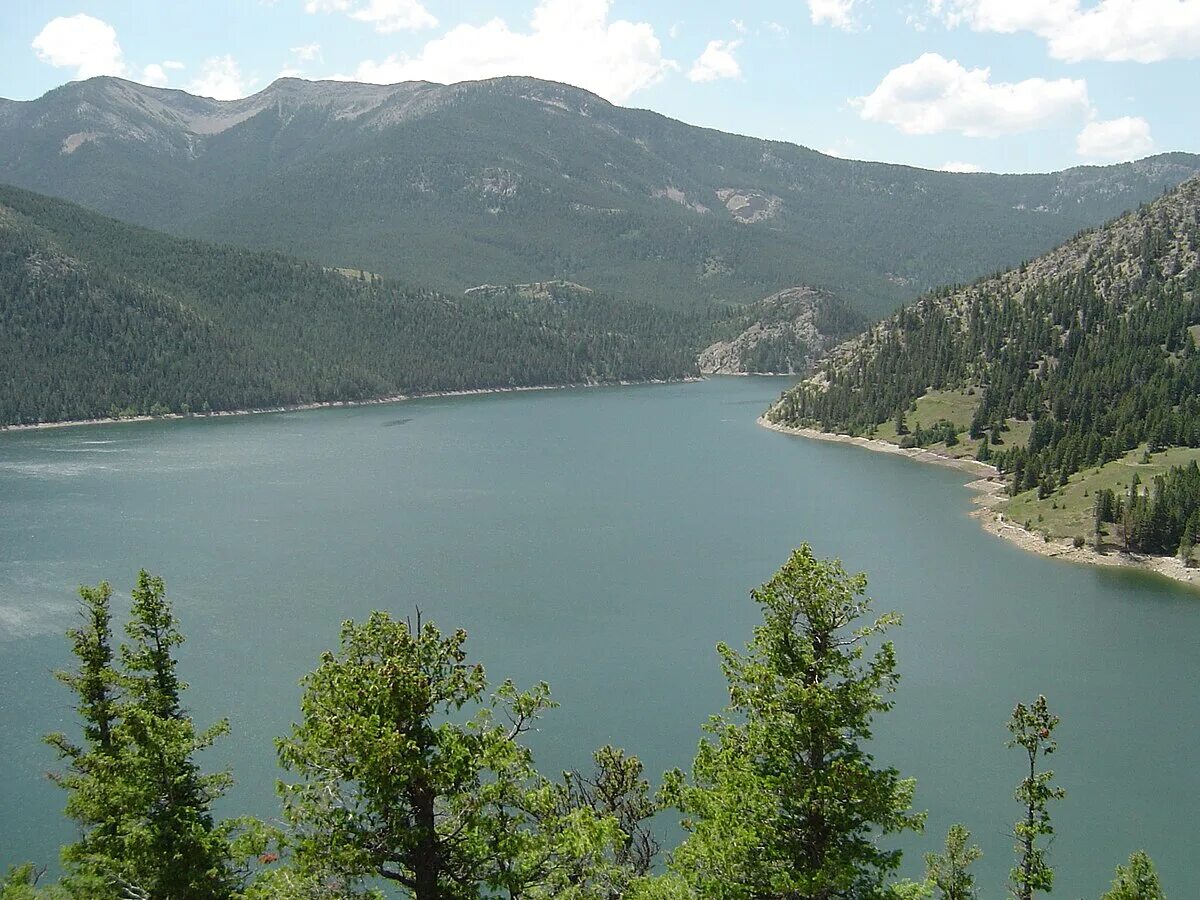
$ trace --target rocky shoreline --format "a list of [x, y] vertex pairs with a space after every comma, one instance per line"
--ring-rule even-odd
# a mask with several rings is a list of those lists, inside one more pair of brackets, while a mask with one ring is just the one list
[[1053, 539], [1047, 542], [1041, 534], [1029, 531], [1004, 516], [997, 508], [1005, 498], [1005, 485], [994, 466], [974, 460], [954, 458], [925, 449], [901, 447], [885, 441], [820, 431], [816, 429], [784, 426], [769, 421], [763, 416], [757, 420], [761, 426], [781, 433], [829, 442], [851, 444], [873, 451], [902, 456], [921, 462], [953, 468], [978, 476], [965, 486], [977, 493], [973, 501], [977, 507], [971, 514], [988, 533], [1008, 541], [1024, 550], [1048, 557], [1088, 565], [1135, 569], [1151, 572], [1190, 586], [1200, 587], [1200, 569], [1187, 568], [1179, 558], [1129, 553], [1116, 550], [1100, 553], [1090, 546], [1076, 548], [1070, 539]]

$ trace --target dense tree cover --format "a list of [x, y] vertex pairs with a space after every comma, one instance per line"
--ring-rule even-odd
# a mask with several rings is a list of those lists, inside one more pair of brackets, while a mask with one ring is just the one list
[[[764, 617], [743, 652], [718, 647], [730, 689], [730, 706], [708, 723], [690, 772], [668, 771], [656, 796], [637, 758], [608, 745], [596, 751], [591, 772], [574, 770], [552, 779], [538, 772], [525, 735], [554, 704], [545, 683], [523, 692], [507, 680], [491, 690], [482, 667], [467, 657], [464, 631], [444, 633], [427, 621], [397, 621], [382, 611], [343, 626], [340, 642], [304, 680], [300, 721], [277, 743], [283, 816], [280, 826], [215, 816], [211, 805], [229, 784], [229, 773], [204, 773], [194, 757], [228, 729], [223, 722], [199, 733], [186, 711], [174, 651], [183, 640], [161, 579], [139, 573], [124, 645], [112, 645], [109, 585], [81, 589], [80, 625], [68, 633], [78, 667], [58, 676], [75, 696], [81, 737], [49, 736], [67, 767], [52, 776], [67, 792], [67, 813], [79, 827], [79, 838], [61, 853], [65, 874], [57, 884], [38, 885], [45, 870], [15, 865], [0, 882], [0, 900], [325, 900], [403, 895], [420, 900], [550, 900], [969, 900], [977, 895], [970, 866], [982, 854], [962, 825], [951, 826], [942, 853], [926, 853], [926, 875], [919, 883], [895, 878], [902, 854], [887, 841], [895, 833], [921, 829], [925, 815], [911, 809], [913, 782], [874, 760], [868, 750], [873, 718], [889, 710], [898, 678], [894, 648], [884, 635], [899, 618], [873, 614], [863, 575], [848, 575], [838, 562], [818, 560], [806, 544], [753, 597]], [[1018, 900], [1049, 891], [1054, 878], [1044, 838], [1053, 834], [1048, 803], [1063, 794], [1039, 762], [1057, 748], [1052, 735], [1058, 720], [1041, 697], [1016, 707], [1008, 726], [1029, 764], [1015, 791], [1021, 807], [1011, 888]], [[1104, 900], [1162, 900], [1162, 891], [1150, 857], [1138, 850], [1118, 873]], [[659, 843], [650, 826], [656, 813], [679, 812], [685, 837], [656, 872]]]
[[733, 326], [741, 311], [722, 308], [675, 312], [582, 292], [532, 299], [513, 293], [457, 300], [361, 274], [347, 274], [277, 256], [176, 239], [107, 219], [62, 202], [0, 186], [0, 423], [34, 423], [117, 414], [188, 413], [449, 390], [684, 377], [695, 373], [696, 350]]
[[[419, 83], [388, 87], [281, 80], [255, 97], [229, 104], [101, 77], [65, 85], [36, 100], [10, 106], [0, 118], [0, 180], [85, 204], [122, 219], [181, 234], [296, 254], [325, 263], [361, 268], [455, 294], [480, 283], [520, 283], [566, 277], [609, 294], [679, 307], [718, 301], [749, 302], [801, 281], [842, 293], [876, 316], [936, 285], [969, 280], [1043, 251], [1077, 231], [1116, 215], [1198, 171], [1200, 160], [1189, 154], [1172, 154], [1113, 167], [1087, 167], [1046, 175], [955, 174], [833, 158], [806, 148], [693, 127], [644, 110], [618, 108], [583, 90], [522, 77], [448, 86]], [[738, 221], [716, 192], [737, 190], [763, 204], [777, 197], [775, 215], [757, 222]]]
[[1151, 486], [1144, 486], [1135, 471], [1127, 492], [1119, 496], [1111, 489], [1103, 489], [1097, 492], [1094, 502], [1094, 512], [1097, 544], [1106, 523], [1114, 523], [1117, 527], [1117, 535], [1124, 549], [1153, 554], [1168, 555], [1178, 552], [1185, 560], [1189, 559], [1200, 535], [1200, 468], [1193, 460], [1189, 465], [1172, 467], [1167, 473], [1154, 477]]
[[[899, 415], [930, 389], [961, 389], [979, 397], [969, 432], [974, 441], [990, 435], [986, 457], [1008, 475], [1013, 493], [1036, 489], [1047, 496], [1075, 472], [1117, 459], [1144, 442], [1152, 452], [1173, 445], [1200, 446], [1200, 356], [1190, 327], [1200, 324], [1200, 180], [1193, 180], [1157, 202], [1023, 269], [970, 288], [943, 291], [907, 308], [831, 360], [820, 378], [788, 393], [769, 413], [777, 421], [861, 434]], [[1027, 446], [1005, 446], [1001, 433], [1010, 419], [1033, 420], [1032, 432]], [[949, 435], [935, 430], [912, 443], [942, 441]]]

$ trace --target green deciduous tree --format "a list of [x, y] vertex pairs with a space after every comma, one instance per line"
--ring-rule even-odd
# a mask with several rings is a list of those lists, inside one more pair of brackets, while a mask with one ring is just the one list
[[1117, 867], [1116, 875], [1110, 889], [1102, 896], [1101, 900], [1165, 900], [1156, 869], [1150, 857], [1145, 852], [1138, 850], [1131, 855], [1127, 865]]
[[866, 748], [874, 716], [893, 707], [889, 698], [898, 680], [893, 645], [886, 641], [869, 651], [869, 645], [900, 620], [893, 613], [871, 619], [863, 575], [848, 575], [838, 562], [817, 560], [807, 544], [794, 552], [778, 574], [752, 594], [765, 617], [743, 654], [721, 644], [719, 648], [732, 699], [726, 713], [711, 720], [697, 754], [690, 782], [678, 773], [669, 774], [663, 796], [683, 812], [688, 838], [672, 858], [672, 870], [700, 896], [718, 898], [800, 898], [820, 900], [882, 896], [887, 878], [898, 866], [901, 852], [882, 847], [879, 836], [922, 827], [923, 817], [910, 812], [913, 781], [901, 779], [895, 768], [877, 767]]
[[977, 895], [973, 876], [968, 869], [983, 854], [978, 846], [970, 844], [970, 833], [962, 824], [954, 824], [949, 828], [943, 854], [925, 853], [926, 880], [936, 892], [938, 900], [973, 900]]
[[1039, 758], [1051, 755], [1058, 749], [1052, 734], [1061, 720], [1049, 712], [1045, 696], [1039, 696], [1031, 705], [1017, 704], [1007, 725], [1013, 736], [1007, 746], [1023, 749], [1028, 759], [1028, 773], [1018, 785], [1014, 797], [1024, 806], [1024, 815], [1015, 825], [1017, 864], [1010, 872], [1010, 891], [1015, 900], [1031, 900], [1035, 893], [1052, 890], [1054, 873], [1047, 860], [1045, 847], [1039, 841], [1054, 834], [1048, 810], [1050, 801], [1065, 798], [1065, 790], [1053, 784], [1054, 773], [1050, 770], [1038, 771]]

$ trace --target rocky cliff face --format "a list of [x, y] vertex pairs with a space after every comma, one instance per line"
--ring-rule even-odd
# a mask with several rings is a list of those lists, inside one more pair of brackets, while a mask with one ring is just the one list
[[698, 366], [702, 374], [807, 373], [825, 353], [863, 325], [862, 320], [830, 293], [805, 286], [799, 286], [776, 293], [746, 308], [747, 325], [733, 337], [713, 343], [699, 353]]

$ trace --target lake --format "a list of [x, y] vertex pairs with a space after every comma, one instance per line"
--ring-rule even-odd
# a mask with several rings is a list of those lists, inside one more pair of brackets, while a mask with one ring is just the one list
[[469, 629], [468, 649], [494, 680], [549, 681], [561, 708], [547, 715], [534, 742], [543, 772], [588, 764], [591, 749], [611, 741], [644, 758], [651, 773], [690, 762], [703, 720], [725, 701], [714, 644], [744, 642], [758, 615], [748, 596], [803, 541], [867, 574], [878, 609], [900, 611], [906, 622], [895, 634], [903, 677], [893, 710], [877, 723], [876, 756], [918, 779], [917, 806], [930, 811], [927, 835], [905, 840], [908, 873], [920, 871], [919, 852], [939, 847], [950, 822], [965, 822], [986, 853], [976, 868], [984, 897], [1000, 897], [1009, 866], [1021, 759], [1004, 745], [1011, 706], [1044, 691], [1062, 720], [1054, 766], [1069, 797], [1054, 808], [1056, 896], [1097, 896], [1132, 850], [1144, 847], [1156, 859], [1171, 897], [1200, 896], [1194, 841], [1200, 773], [1190, 756], [1200, 724], [1200, 595], [1152, 576], [1072, 565], [1021, 552], [977, 527], [961, 473], [847, 446], [808, 441], [759, 428], [754, 419], [789, 382], [767, 378], [715, 378], [699, 383], [502, 394], [241, 417], [101, 426], [0, 434], [0, 867], [23, 860], [51, 863], [72, 829], [60, 816], [63, 796], [42, 777], [56, 762], [39, 735], [72, 725], [69, 697], [49, 673], [69, 661], [63, 630], [72, 624], [76, 586], [106, 579], [126, 595], [139, 566], [164, 576], [188, 640], [180, 654], [189, 705], [201, 726], [227, 715], [234, 733], [202, 758], [207, 767], [231, 766], [238, 783], [221, 812], [275, 812], [273, 737], [285, 733], [298, 712], [298, 680], [336, 640], [340, 621], [380, 608]]

